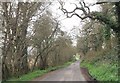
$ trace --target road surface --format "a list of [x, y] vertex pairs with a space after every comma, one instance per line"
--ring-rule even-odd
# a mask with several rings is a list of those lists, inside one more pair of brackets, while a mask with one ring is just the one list
[[54, 71], [42, 76], [43, 77], [39, 77], [32, 81], [85, 81], [85, 79], [81, 73], [80, 71], [80, 67], [79, 63], [81, 62], [77, 61], [73, 63], [69, 66], [65, 68], [64, 68]]

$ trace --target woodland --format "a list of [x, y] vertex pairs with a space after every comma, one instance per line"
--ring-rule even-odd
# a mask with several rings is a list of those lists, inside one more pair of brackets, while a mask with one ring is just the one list
[[[61, 0], [57, 0], [60, 5], [59, 9], [66, 17], [67, 18], [72, 18], [75, 16], [79, 18], [81, 20], [77, 20], [85, 23], [82, 27], [78, 27], [79, 29], [79, 34], [75, 37], [77, 41], [76, 40], [77, 43], [74, 47], [73, 42], [74, 44], [72, 37], [66, 32], [61, 29], [62, 25], [60, 20], [57, 19], [60, 17], [54, 17], [49, 9], [53, 2], [0, 2], [0, 43], [1, 55], [0, 53], [1, 63], [2, 69], [0, 73], [2, 73], [2, 80], [7, 80], [15, 77], [16, 78], [20, 78], [21, 76], [37, 70], [46, 70], [46, 69], [62, 65], [67, 62], [71, 61], [75, 61], [73, 54], [74, 55], [79, 54], [80, 56], [80, 60], [82, 60], [80, 64], [81, 67], [85, 67], [89, 69], [90, 73], [96, 80], [101, 81], [118, 81], [120, 77], [119, 67], [120, 49], [120, 2], [99, 2], [99, 1], [93, 4], [89, 5], [86, 2], [78, 0], [78, 3], [72, 3], [75, 7], [72, 11], [68, 11], [64, 6], [66, 4], [65, 2]], [[98, 5], [101, 7], [101, 11], [91, 11], [90, 6], [95, 6], [93, 5]], [[83, 13], [81, 14], [77, 13], [76, 11], [80, 11]]]

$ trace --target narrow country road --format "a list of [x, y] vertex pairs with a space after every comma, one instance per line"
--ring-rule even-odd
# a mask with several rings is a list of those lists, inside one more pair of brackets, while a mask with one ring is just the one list
[[80, 71], [80, 67], [79, 63], [81, 62], [77, 61], [73, 63], [69, 66], [65, 68], [64, 68], [54, 71], [42, 76], [43, 77], [39, 77], [32, 81], [85, 81], [84, 77], [83, 76]]

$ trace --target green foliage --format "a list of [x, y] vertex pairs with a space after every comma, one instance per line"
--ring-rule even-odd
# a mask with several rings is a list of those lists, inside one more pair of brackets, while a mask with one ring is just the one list
[[115, 58], [114, 60], [115, 57], [116, 56], [111, 54], [111, 56], [109, 52], [108, 54], [110, 55], [104, 55], [104, 57], [98, 57], [91, 61], [84, 61], [81, 63], [81, 67], [85, 67], [88, 68], [88, 69], [90, 73], [93, 77], [94, 78], [95, 78], [99, 81], [118, 81], [118, 62]]
[[48, 70], [37, 70], [35, 71], [31, 73], [31, 72], [25, 75], [24, 75], [17, 79], [15, 78], [16, 79], [11, 79], [8, 81], [25, 81], [30, 80], [34, 78], [38, 77], [48, 72], [46, 71]]
[[110, 28], [114, 30], [114, 31], [117, 29], [117, 25], [115, 21], [114, 22], [112, 18], [110, 18], [111, 16], [106, 14], [105, 16], [103, 13], [99, 12], [93, 12], [92, 15], [98, 20], [102, 23], [103, 23], [109, 27]]
[[103, 27], [103, 36], [105, 40], [109, 40], [111, 35], [111, 30], [107, 25], [104, 29]]
[[[81, 63], [81, 67], [87, 67], [91, 75], [99, 81], [118, 81], [118, 78], [120, 78], [118, 75], [118, 68], [119, 70], [118, 63], [118, 58], [120, 51], [119, 53], [119, 50], [117, 54], [117, 50], [116, 50], [112, 48], [116, 48], [116, 42], [113, 40], [117, 37], [115, 35], [113, 36], [111, 36], [111, 34], [114, 35], [111, 32], [118, 33], [119, 33], [120, 30], [119, 23], [120, 25], [119, 21], [116, 21], [120, 18], [116, 18], [118, 16], [119, 17], [119, 15], [116, 16], [114, 13], [115, 11], [116, 10], [112, 8], [114, 8], [112, 4], [110, 8], [108, 3], [108, 7], [105, 9], [103, 9], [107, 6], [105, 3], [104, 6], [101, 12], [92, 12], [92, 14], [94, 21], [96, 18], [98, 22], [99, 21], [102, 25], [102, 27], [100, 26], [97, 27], [102, 28], [99, 36], [98, 34], [95, 36], [98, 36], [98, 41], [97, 41], [94, 40], [96, 39], [92, 38], [95, 42], [96, 45], [97, 47], [98, 45], [98, 50], [90, 50], [85, 54], [89, 56], [85, 56], [85, 58], [83, 62]], [[90, 44], [90, 46], [93, 46], [94, 44], [94, 42], [88, 41]], [[99, 42], [100, 40], [101, 42], [102, 40], [101, 44], [99, 45]], [[108, 11], [112, 11], [113, 12], [108, 12]], [[111, 41], [106, 41], [106, 40], [110, 40]], [[117, 45], [119, 46], [119, 42]], [[119, 12], [118, 10], [117, 12]], [[119, 7], [118, 8], [119, 10]], [[95, 32], [94, 33], [95, 35]], [[119, 39], [119, 36], [118, 37]], [[96, 43], [97, 42], [98, 42], [98, 43]]]
[[116, 67], [117, 63], [115, 64], [101, 63], [100, 62], [98, 66], [98, 63], [93, 64], [91, 63], [87, 63], [85, 62], [80, 65], [83, 67], [87, 67], [88, 68], [91, 75], [99, 81], [118, 81], [118, 74], [117, 76], [118, 72], [118, 68]]
[[[7, 81], [7, 82], [14, 81], [30, 81], [35, 78], [39, 77], [51, 71], [57, 70], [58, 69], [63, 68], [71, 64], [73, 61], [70, 61], [63, 64], [63, 65], [52, 67], [50, 67], [45, 70], [37, 70], [33, 72], [31, 72], [27, 74], [23, 75], [18, 78], [12, 78], [8, 80]], [[6, 83], [6, 82], [5, 81], [5, 83]]]

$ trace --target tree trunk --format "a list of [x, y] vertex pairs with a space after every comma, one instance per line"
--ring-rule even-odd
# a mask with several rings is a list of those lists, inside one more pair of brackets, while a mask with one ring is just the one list
[[120, 30], [117, 34], [117, 53], [119, 61], [120, 61]]
[[16, 51], [17, 49], [16, 56], [17, 59], [16, 60], [17, 63], [16, 66], [15, 70], [16, 68], [16, 73], [20, 74], [16, 76], [18, 76], [24, 74], [28, 72], [28, 68], [27, 55], [27, 44], [26, 40], [27, 28], [27, 22], [26, 25], [24, 27], [20, 27], [22, 31], [21, 30], [21, 34], [18, 34], [18, 37], [16, 43], [16, 48], [17, 46]]
[[3, 81], [9, 78], [10, 74], [9, 70], [7, 66], [3, 61], [2, 63], [2, 79]]
[[[117, 19], [118, 23], [117, 22], [118, 26], [116, 30], [115, 30], [117, 37], [117, 48], [118, 60], [120, 64], [120, 2], [116, 2], [115, 4], [116, 8]], [[119, 69], [118, 68], [118, 70], [119, 70]], [[119, 73], [119, 72], [118, 71], [118, 73]]]
[[47, 65], [47, 57], [40, 56], [40, 69], [42, 70], [46, 69]]

